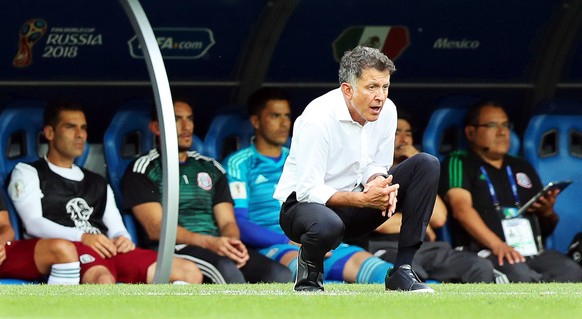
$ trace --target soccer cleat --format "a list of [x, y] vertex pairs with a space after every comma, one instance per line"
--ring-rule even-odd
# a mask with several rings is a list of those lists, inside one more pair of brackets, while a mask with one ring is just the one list
[[324, 291], [323, 282], [323, 273], [319, 271], [315, 265], [310, 262], [303, 259], [302, 252], [302, 248], [300, 248], [297, 258], [297, 275], [294, 288], [295, 291], [314, 292]]
[[411, 266], [407, 264], [399, 266], [397, 269], [392, 269], [387, 275], [385, 281], [385, 286], [386, 290], [402, 291], [413, 292], [434, 293], [434, 290], [423, 283], [420, 280], [413, 270]]

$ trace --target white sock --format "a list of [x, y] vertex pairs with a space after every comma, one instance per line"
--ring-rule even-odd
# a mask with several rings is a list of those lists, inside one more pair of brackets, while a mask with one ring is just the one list
[[76, 261], [78, 262], [73, 262], [56, 264], [52, 265], [50, 274], [47, 283], [50, 284], [75, 285], [80, 283], [80, 262]]
[[191, 284], [185, 281], [179, 280], [175, 280], [177, 281], [173, 281], [172, 284], [177, 285], [188, 285]]

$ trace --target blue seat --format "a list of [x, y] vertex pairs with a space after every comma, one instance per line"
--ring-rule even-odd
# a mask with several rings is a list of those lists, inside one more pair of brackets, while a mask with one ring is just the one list
[[193, 136], [193, 140], [192, 147], [191, 149], [196, 151], [201, 154], [206, 155], [205, 146], [204, 142], [198, 135], [194, 134]]
[[546, 241], [546, 247], [562, 252], [566, 252], [568, 246], [576, 233], [582, 231], [582, 212], [579, 198], [582, 193], [582, 114], [539, 114], [532, 117], [529, 122], [524, 137], [524, 156], [535, 168], [544, 184], [553, 181], [570, 179], [574, 182], [559, 195], [554, 208], [560, 217], [560, 221], [552, 235]]
[[0, 115], [0, 179], [3, 184], [8, 175], [19, 162], [31, 162], [39, 159], [39, 147], [43, 126], [43, 115], [45, 103], [38, 100], [18, 100], [8, 105]]
[[[121, 181], [126, 169], [128, 165], [140, 155], [150, 150], [154, 145], [154, 135], [149, 129], [151, 103], [146, 100], [133, 100], [121, 106], [114, 116], [105, 132], [103, 142], [103, 149], [105, 160], [107, 167], [106, 171], [109, 183], [115, 195], [118, 207], [122, 207], [122, 202]], [[125, 225], [133, 239], [137, 244], [138, 239], [136, 227], [133, 215], [128, 212], [121, 211]]]
[[103, 149], [105, 160], [107, 167], [107, 176], [110, 184], [114, 192], [118, 203], [121, 204], [121, 180], [128, 165], [140, 155], [150, 150], [154, 145], [154, 134], [150, 131], [148, 126], [151, 119], [150, 110], [150, 103], [145, 100], [135, 100], [125, 104], [116, 112], [104, 134], [103, 145]]
[[[7, 105], [0, 115], [0, 182], [4, 183], [7, 176], [19, 162], [30, 162], [35, 161], [45, 154], [40, 154], [41, 142], [43, 135], [43, 117], [46, 104], [44, 101], [36, 100], [17, 100]], [[78, 166], [83, 166], [88, 156], [89, 149], [87, 144], [84, 152], [75, 162]]]
[[[462, 149], [466, 149], [468, 146], [464, 131], [464, 119], [470, 105], [480, 100], [475, 96], [451, 96], [439, 100], [437, 108], [432, 114], [423, 135], [422, 147], [424, 151], [435, 156], [441, 161], [450, 151]], [[521, 143], [518, 135], [512, 130], [511, 135], [509, 154], [514, 155], [519, 155]]]
[[254, 134], [254, 129], [250, 123], [248, 117], [238, 112], [225, 112], [215, 116], [205, 136], [204, 141], [206, 155], [220, 161], [233, 152], [239, 149], [250, 146], [252, 138]]
[[25, 280], [18, 279], [4, 278], [0, 278], [0, 284], [11, 284], [15, 285], [34, 284], [38, 284], [38, 282], [33, 282]]

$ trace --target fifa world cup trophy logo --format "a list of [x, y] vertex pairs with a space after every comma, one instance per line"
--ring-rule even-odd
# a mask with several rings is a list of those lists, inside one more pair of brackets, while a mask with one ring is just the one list
[[37, 43], [47, 30], [47, 24], [45, 20], [41, 19], [30, 19], [24, 23], [20, 29], [19, 34], [19, 40], [18, 51], [16, 55], [13, 60], [13, 66], [18, 67], [26, 67], [31, 64], [32, 60], [32, 50], [33, 46]]

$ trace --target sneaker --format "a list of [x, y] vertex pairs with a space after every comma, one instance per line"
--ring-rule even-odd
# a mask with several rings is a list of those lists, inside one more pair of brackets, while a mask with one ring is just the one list
[[434, 290], [423, 283], [420, 280], [413, 270], [411, 266], [406, 264], [400, 266], [396, 269], [392, 269], [387, 275], [385, 282], [385, 286], [386, 290], [405, 291], [411, 292], [415, 292], [434, 293]]
[[324, 291], [323, 282], [323, 273], [317, 269], [314, 264], [310, 262], [303, 259], [302, 254], [302, 248], [300, 248], [297, 258], [297, 275], [294, 288], [295, 291], [313, 292], [317, 292]]

